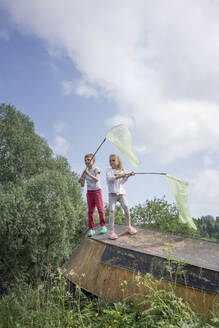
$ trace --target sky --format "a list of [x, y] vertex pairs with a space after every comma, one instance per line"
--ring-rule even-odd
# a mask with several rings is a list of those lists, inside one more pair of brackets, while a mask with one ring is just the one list
[[[215, 0], [154, 1], [144, 0], [36, 0], [0, 0], [0, 102], [13, 105], [34, 122], [36, 133], [45, 138], [55, 155], [61, 155], [67, 158], [72, 170], [79, 174], [84, 170], [84, 154], [95, 152], [109, 130], [117, 124], [125, 124], [132, 134], [134, 151], [141, 162], [138, 168], [133, 167], [113, 144], [106, 140], [96, 155], [96, 165], [100, 168], [104, 202], [108, 201], [105, 172], [109, 165], [109, 155], [115, 153], [121, 156], [126, 172], [164, 172], [178, 177], [188, 182], [188, 200], [192, 216], [196, 218], [206, 215], [219, 216], [219, 37], [219, 2]], [[130, 207], [151, 199], [164, 197], [168, 202], [173, 203], [174, 199], [165, 175], [135, 175], [126, 184], [126, 191]]]

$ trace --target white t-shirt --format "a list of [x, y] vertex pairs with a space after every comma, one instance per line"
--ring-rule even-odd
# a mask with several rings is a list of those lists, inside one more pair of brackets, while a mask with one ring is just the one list
[[121, 170], [118, 170], [109, 168], [106, 172], [106, 178], [108, 186], [108, 192], [110, 193], [114, 193], [118, 195], [125, 195], [126, 193], [124, 188], [123, 185], [127, 180], [127, 178], [123, 178], [117, 179], [116, 178], [117, 175], [122, 173]]
[[[101, 189], [100, 180], [100, 178], [98, 182], [94, 181], [91, 177], [86, 174], [84, 174], [84, 177], [86, 181], [87, 185], [87, 190], [96, 190]], [[100, 174], [100, 172], [99, 168], [95, 168], [91, 169], [87, 169], [89, 173], [93, 175], [93, 176], [97, 176], [95, 175]]]

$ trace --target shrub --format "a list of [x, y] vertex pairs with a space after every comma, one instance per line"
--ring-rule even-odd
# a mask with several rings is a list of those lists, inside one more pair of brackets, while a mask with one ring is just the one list
[[8, 292], [12, 286], [21, 280], [34, 283], [42, 279], [48, 278], [71, 254], [74, 248], [78, 244], [81, 234], [86, 230], [86, 207], [82, 197], [81, 188], [77, 182], [78, 176], [70, 170], [70, 166], [64, 157], [52, 157], [52, 151], [44, 140], [34, 132], [34, 125], [28, 118], [11, 106], [0, 105], [0, 200], [0, 288], [0, 292]]
[[164, 197], [161, 199], [154, 197], [154, 200], [146, 200], [146, 202], [142, 204], [137, 205], [130, 210], [131, 213], [132, 223], [136, 225], [143, 227], [151, 228], [156, 230], [168, 232], [194, 236], [199, 236], [199, 233], [190, 228], [188, 225], [184, 224], [179, 221], [179, 214], [177, 208], [175, 204], [171, 204], [166, 201]]

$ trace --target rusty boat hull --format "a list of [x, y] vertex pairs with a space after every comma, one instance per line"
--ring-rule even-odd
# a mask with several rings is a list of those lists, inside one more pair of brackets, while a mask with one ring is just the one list
[[177, 296], [181, 297], [184, 301], [189, 302], [193, 310], [198, 313], [207, 314], [211, 312], [215, 306], [219, 305], [219, 243], [184, 236], [138, 228], [137, 235], [128, 235], [125, 225], [116, 225], [115, 229], [119, 237], [117, 240], [109, 240], [107, 234], [102, 235], [98, 233], [100, 227], [96, 227], [96, 234], [91, 238], [85, 238], [69, 260], [62, 268], [64, 275], [70, 283], [77, 284], [83, 289], [99, 297], [109, 300], [122, 300], [126, 298], [132, 299], [138, 295], [144, 296], [147, 292], [147, 288], [143, 285], [139, 286], [139, 278], [144, 279], [145, 275], [149, 273], [154, 281], [159, 281], [159, 287], [168, 290], [174, 289]]

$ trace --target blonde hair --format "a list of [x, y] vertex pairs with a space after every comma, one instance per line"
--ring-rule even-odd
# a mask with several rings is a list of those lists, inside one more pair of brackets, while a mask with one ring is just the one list
[[109, 158], [114, 157], [115, 157], [117, 165], [116, 169], [123, 171], [124, 171], [123, 164], [121, 159], [118, 155], [114, 154], [111, 154], [109, 157]]

